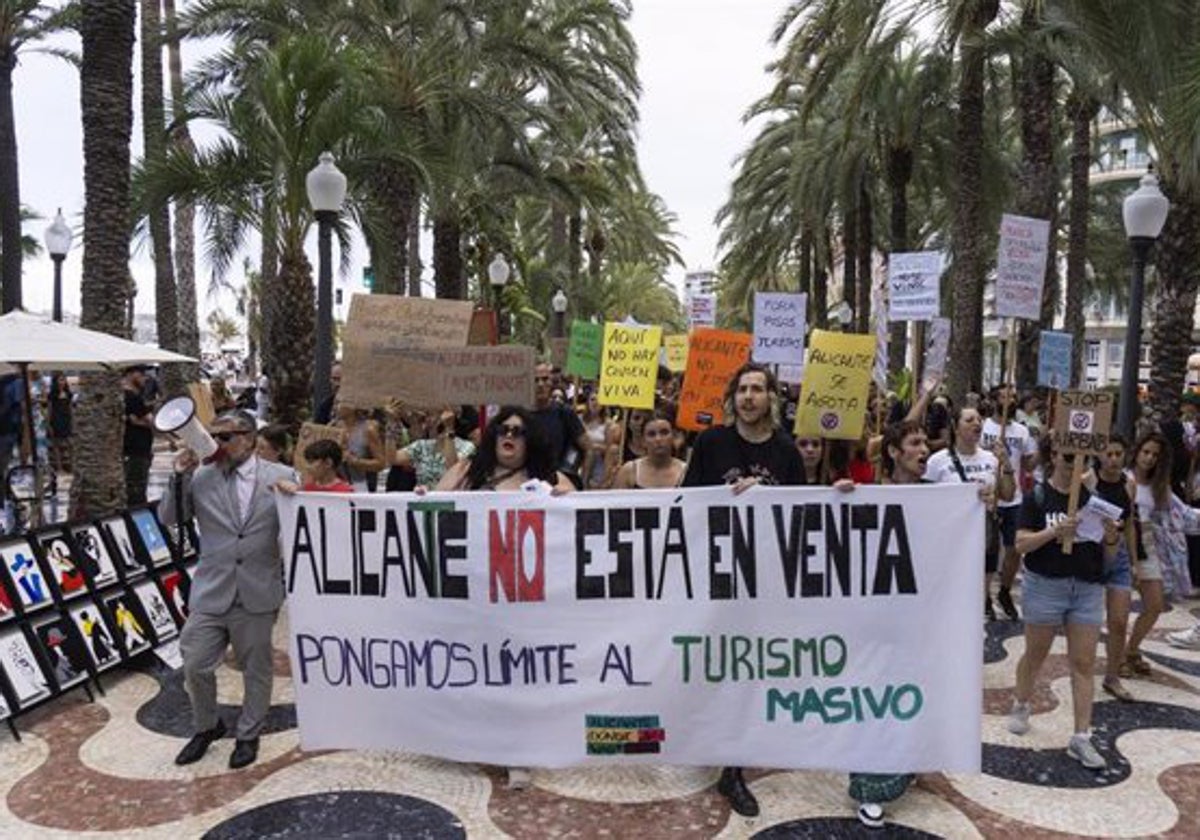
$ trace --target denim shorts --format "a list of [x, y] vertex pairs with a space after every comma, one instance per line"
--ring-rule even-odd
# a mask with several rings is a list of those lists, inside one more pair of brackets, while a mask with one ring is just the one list
[[1102, 626], [1104, 619], [1104, 584], [1087, 582], [1072, 578], [1051, 578], [1034, 573], [1026, 569], [1022, 586], [1022, 607], [1025, 624], [1061, 626], [1069, 624]]
[[1015, 536], [1018, 529], [1018, 524], [1020, 516], [1021, 505], [998, 506], [996, 510], [1000, 543], [1003, 548], [1015, 547]]
[[1132, 589], [1132, 573], [1128, 550], [1122, 541], [1114, 561], [1106, 562], [1103, 579], [1104, 586], [1109, 589], [1128, 590]]

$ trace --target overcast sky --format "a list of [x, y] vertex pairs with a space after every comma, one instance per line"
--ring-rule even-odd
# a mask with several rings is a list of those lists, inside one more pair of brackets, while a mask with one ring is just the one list
[[[751, 137], [739, 120], [746, 107], [769, 88], [765, 67], [772, 55], [767, 38], [785, 3], [781, 0], [635, 0], [632, 30], [638, 42], [644, 94], [641, 103], [640, 160], [650, 188], [661, 195], [678, 218], [679, 244], [689, 270], [713, 267], [717, 235], [712, 218], [727, 196], [734, 160]], [[56, 58], [26, 52], [15, 73], [15, 103], [21, 174], [21, 200], [45, 219], [26, 226], [26, 233], [40, 237], [60, 205], [73, 227], [81, 225], [84, 194], [78, 72]], [[52, 265], [47, 256], [25, 262], [23, 294], [26, 309], [49, 312], [52, 302]], [[68, 312], [78, 312], [82, 245], [79, 235], [64, 266], [64, 306]], [[135, 305], [139, 313], [153, 313], [153, 268], [144, 249], [133, 256], [132, 269], [141, 290]], [[361, 245], [356, 248], [347, 288], [355, 289], [367, 256]], [[202, 313], [211, 307], [203, 300], [209, 273], [203, 262], [196, 266]], [[140, 126], [134, 125], [135, 156], [140, 153]], [[196, 50], [184, 44], [185, 64]], [[310, 258], [315, 263], [315, 233]], [[682, 269], [671, 278], [681, 282]]]

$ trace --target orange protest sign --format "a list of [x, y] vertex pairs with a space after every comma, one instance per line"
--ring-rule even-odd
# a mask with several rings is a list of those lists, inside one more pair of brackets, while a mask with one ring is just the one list
[[687, 366], [682, 387], [676, 425], [684, 430], [697, 431], [722, 424], [724, 418], [723, 403], [725, 389], [734, 372], [749, 360], [753, 338], [750, 334], [718, 329], [697, 329], [691, 332], [687, 356]]

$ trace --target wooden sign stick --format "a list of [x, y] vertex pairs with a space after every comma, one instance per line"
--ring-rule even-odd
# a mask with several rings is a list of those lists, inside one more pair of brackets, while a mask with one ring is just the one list
[[[1077, 511], [1086, 455], [1081, 452], [1075, 452], [1069, 494], [1067, 516], [1074, 517]], [[1072, 554], [1074, 537], [1068, 537], [1063, 541], [1062, 550], [1064, 554]]]
[[[1013, 403], [1015, 403], [1016, 397], [1015, 380], [1016, 374], [1018, 331], [1016, 318], [1011, 318], [1010, 323], [1010, 340], [1006, 374], [1001, 385], [1012, 388], [1013, 394]], [[1002, 409], [1001, 432], [1002, 436], [1009, 419], [1009, 404], [1006, 403]]]
[[821, 438], [822, 444], [822, 457], [819, 474], [819, 480], [822, 485], [827, 485], [831, 484], [830, 477], [830, 439], [825, 438]]

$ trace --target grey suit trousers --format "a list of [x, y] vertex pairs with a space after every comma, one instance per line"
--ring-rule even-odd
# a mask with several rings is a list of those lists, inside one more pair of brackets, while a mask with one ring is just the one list
[[236, 604], [222, 614], [190, 612], [181, 634], [180, 645], [184, 663], [185, 685], [191, 701], [195, 733], [203, 732], [217, 725], [218, 713], [215, 671], [221, 663], [227, 646], [232, 645], [244, 682], [243, 704], [235, 732], [236, 738], [243, 740], [257, 737], [260, 733], [270, 706], [273, 678], [271, 634], [278, 612], [251, 613]]

